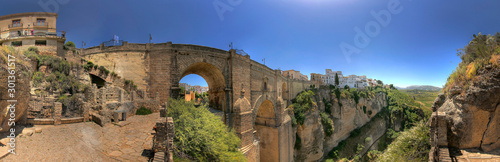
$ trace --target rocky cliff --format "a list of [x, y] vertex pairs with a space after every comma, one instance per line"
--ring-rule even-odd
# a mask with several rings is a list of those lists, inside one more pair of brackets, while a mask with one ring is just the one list
[[[339, 142], [349, 137], [351, 132], [356, 129], [361, 127], [366, 124], [378, 113], [382, 110], [382, 108], [387, 106], [386, 94], [382, 93], [377, 93], [373, 96], [359, 99], [357, 104], [353, 98], [343, 97], [338, 98], [327, 88], [320, 88], [314, 97], [317, 106], [305, 114], [306, 116], [303, 125], [297, 125], [296, 134], [300, 140], [301, 145], [300, 149], [296, 149], [294, 153], [295, 157], [295, 161], [315, 161], [320, 160], [326, 156], [329, 151], [339, 144]], [[331, 109], [330, 116], [333, 120], [334, 130], [333, 134], [329, 136], [326, 135], [321, 122], [320, 112], [324, 112], [326, 105], [323, 100], [332, 104]], [[381, 136], [384, 132], [380, 133], [376, 133], [377, 138]]]
[[434, 146], [446, 147], [463, 149], [468, 148], [479, 148], [484, 151], [488, 152], [500, 148], [500, 68], [491, 68], [491, 66], [478, 70], [478, 76], [477, 81], [472, 83], [469, 87], [461, 87], [455, 86], [446, 94], [440, 94], [433, 106], [433, 112], [431, 127], [431, 139]]
[[[11, 47], [3, 46], [0, 50], [0, 96], [2, 101], [0, 103], [0, 132], [8, 131], [11, 126], [25, 122], [27, 114], [28, 103], [30, 98], [30, 73], [31, 65], [29, 59], [19, 54]], [[10, 109], [10, 104], [14, 104], [15, 109]], [[18, 102], [9, 102], [6, 100], [15, 100]], [[9, 85], [10, 80], [14, 80], [16, 81]], [[13, 89], [14, 91], [9, 91], [9, 89]], [[13, 56], [15, 57], [9, 57], [9, 55]], [[13, 120], [15, 123], [11, 124]], [[12, 92], [13, 96], [10, 95]], [[12, 70], [14, 72], [11, 74]], [[7, 66], [12, 65], [14, 66]]]

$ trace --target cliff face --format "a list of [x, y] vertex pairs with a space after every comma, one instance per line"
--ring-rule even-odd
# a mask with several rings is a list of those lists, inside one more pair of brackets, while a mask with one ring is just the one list
[[[316, 161], [323, 158], [341, 141], [349, 137], [351, 132], [356, 129], [361, 127], [366, 124], [379, 112], [387, 105], [386, 95], [382, 93], [375, 94], [375, 96], [371, 98], [360, 98], [357, 104], [353, 98], [340, 98], [339, 101], [333, 93], [332, 95], [328, 89], [319, 89], [315, 97], [315, 101], [319, 107], [313, 107], [313, 111], [308, 112], [303, 125], [297, 125], [297, 134], [301, 140], [301, 147], [299, 150], [295, 149], [295, 161]], [[325, 105], [322, 100], [323, 98], [328, 102], [332, 103], [331, 114], [334, 124], [334, 131], [332, 135], [328, 136], [325, 135], [321, 121], [320, 115], [320, 111], [324, 111]], [[374, 135], [373, 139], [378, 139], [384, 132]], [[362, 109], [365, 107], [366, 112]]]
[[[464, 87], [453, 87], [450, 91], [448, 95], [441, 94], [435, 101], [433, 108], [433, 112], [431, 127], [431, 138], [433, 145], [458, 148], [462, 149], [469, 148], [479, 148], [487, 152], [500, 148], [500, 68], [486, 69], [478, 70], [479, 80], [473, 84], [464, 92], [462, 92]], [[433, 135], [437, 137], [432, 139]]]
[[[0, 132], [8, 131], [11, 126], [19, 125], [25, 121], [27, 114], [27, 110], [30, 97], [30, 73], [31, 65], [29, 60], [25, 60], [26, 58], [14, 52], [13, 49], [10, 49], [4, 46], [3, 49], [0, 49], [0, 54], [2, 58], [0, 60], [0, 96], [2, 100], [0, 103], [0, 128], [1, 126]], [[15, 66], [11, 66], [10, 68], [14, 68], [15, 74], [11, 75], [9, 72], [13, 69], [9, 69], [7, 61], [7, 54], [15, 55], [15, 61], [11, 62], [11, 63], [15, 62]], [[14, 76], [15, 80], [14, 84], [11, 84], [11, 88], [15, 90], [14, 97], [11, 97], [8, 89], [11, 89], [7, 86], [11, 77]], [[10, 109], [9, 106], [11, 104], [15, 104], [15, 109]], [[17, 102], [7, 102], [7, 100], [17, 100]], [[16, 123], [12, 123], [13, 120]]]

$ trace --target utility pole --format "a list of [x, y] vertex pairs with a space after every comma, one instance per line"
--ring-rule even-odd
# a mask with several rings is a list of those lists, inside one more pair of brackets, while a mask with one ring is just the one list
[[150, 33], [149, 36], [149, 44], [151, 44], [152, 37]]
[[82, 42], [82, 46], [80, 54], [83, 54], [83, 49], [86, 44], [83, 40]]

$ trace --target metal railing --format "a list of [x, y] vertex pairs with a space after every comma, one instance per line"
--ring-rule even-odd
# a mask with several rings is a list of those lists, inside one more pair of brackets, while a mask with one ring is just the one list
[[36, 30], [32, 28], [28, 29], [29, 28], [23, 28], [17, 31], [15, 31], [9, 32], [8, 36], [4, 37], [1, 37], [0, 39], [9, 39], [13, 38], [30, 37], [58, 37], [65, 38], [66, 34], [65, 32], [53, 32]]
[[104, 42], [103, 43], [105, 47], [114, 46], [122, 46], [123, 44], [123, 40], [112, 40]]
[[33, 26], [36, 27], [48, 27], [48, 22], [33, 22]]
[[12, 28], [23, 27], [23, 23], [15, 23], [17, 24], [12, 24], [8, 25], [8, 28]]

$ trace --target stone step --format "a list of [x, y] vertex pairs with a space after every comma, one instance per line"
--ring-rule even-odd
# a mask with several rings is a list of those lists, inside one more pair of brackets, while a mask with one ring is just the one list
[[153, 162], [164, 162], [165, 160], [165, 153], [163, 152], [156, 152], [154, 155]]

